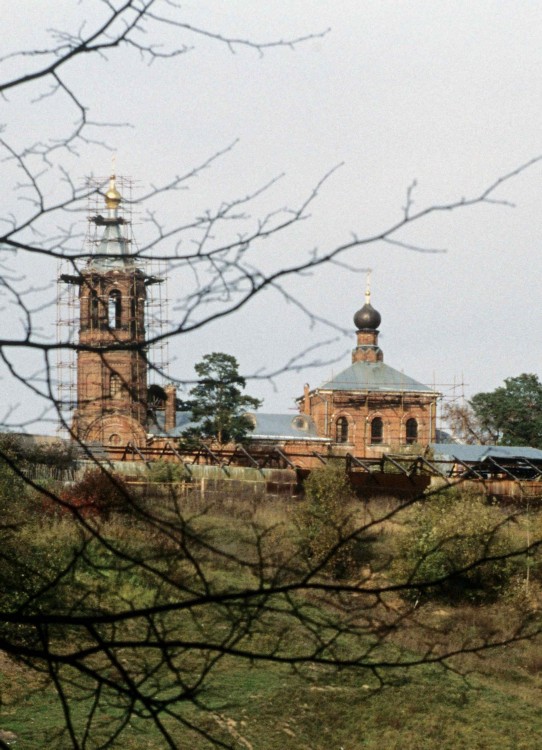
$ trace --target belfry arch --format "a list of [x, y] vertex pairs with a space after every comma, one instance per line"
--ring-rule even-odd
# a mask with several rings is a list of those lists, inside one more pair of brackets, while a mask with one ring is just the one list
[[121, 293], [118, 289], [114, 289], [109, 293], [108, 302], [108, 328], [111, 330], [120, 329], [122, 324], [122, 297]]

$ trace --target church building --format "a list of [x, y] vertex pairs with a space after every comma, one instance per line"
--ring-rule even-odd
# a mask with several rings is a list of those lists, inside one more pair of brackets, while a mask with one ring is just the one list
[[335, 444], [335, 452], [343, 450], [359, 457], [378, 457], [385, 453], [396, 452], [411, 446], [426, 447], [436, 439], [436, 405], [440, 394], [384, 363], [383, 353], [378, 344], [379, 327], [382, 315], [370, 304], [370, 292], [367, 287], [364, 306], [354, 314], [357, 344], [352, 353], [352, 364], [318, 388], [312, 390], [306, 385], [303, 397], [297, 400], [300, 411], [312, 419], [320, 436], [328, 438]]
[[[79, 325], [76, 371], [77, 375], [75, 408], [71, 428], [73, 438], [85, 444], [99, 444], [112, 456], [118, 455], [130, 445], [152, 457], [161, 443], [175, 445], [186, 428], [187, 413], [177, 410], [176, 390], [173, 385], [147, 387], [149, 371], [146, 308], [150, 285], [159, 284], [163, 279], [148, 274], [144, 264], [132, 250], [126, 221], [119, 209], [122, 199], [112, 175], [105, 197], [106, 216], [99, 214], [89, 217], [97, 229], [96, 249], [77, 275], [63, 274], [60, 279], [76, 291]], [[279, 447], [290, 455], [313, 456], [318, 452], [372, 458], [414, 446], [427, 447], [436, 438], [436, 408], [438, 393], [384, 363], [378, 339], [381, 316], [371, 305], [368, 289], [365, 304], [354, 316], [357, 340], [350, 366], [313, 391], [306, 385], [304, 395], [297, 401], [300, 415], [249, 415], [254, 425], [252, 445]]]

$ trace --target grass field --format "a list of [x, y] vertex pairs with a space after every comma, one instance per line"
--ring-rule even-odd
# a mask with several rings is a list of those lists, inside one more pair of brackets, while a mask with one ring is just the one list
[[[132, 678], [140, 681], [149, 696], [174, 697], [180, 683], [197, 687], [191, 699], [172, 704], [177, 718], [164, 716], [164, 726], [176, 747], [211, 748], [207, 734], [226, 745], [240, 750], [397, 748], [402, 750], [476, 748], [535, 750], [542, 746], [542, 651], [538, 635], [539, 587], [537, 568], [533, 563], [527, 592], [524, 575], [517, 575], [502, 597], [481, 604], [425, 599], [413, 603], [392, 592], [376, 600], [359, 596], [332, 600], [311, 591], [265, 601], [266, 608], [248, 623], [246, 613], [223, 603], [164, 614], [158, 622], [164, 633], [181, 635], [184, 643], [171, 652], [175, 667], [128, 647], [118, 650], [119, 665], [125, 662]], [[162, 500], [154, 528], [123, 515], [100, 522], [100, 534], [107, 543], [130, 554], [130, 560], [119, 561], [106, 544], [88, 543], [74, 568], [61, 583], [61, 600], [70, 611], [107, 612], [174, 601], [201, 591], [201, 581], [189, 559], [197, 550], [199, 572], [211, 592], [236, 592], [260, 583], [262, 560], [267, 564], [266, 581], [280, 570], [280, 582], [292, 580], [298, 537], [293, 506], [275, 501], [254, 508], [229, 497], [216, 508], [189, 507], [175, 539], [157, 522], [173, 512]], [[12, 746], [20, 750], [103, 747], [113, 732], [123, 729], [111, 746], [131, 750], [168, 748], [142, 705], [126, 712], [126, 701], [106, 689], [97, 704], [93, 682], [68, 666], [61, 669], [67, 708], [79, 745], [66, 732], [66, 718], [50, 675], [41, 663], [26, 664], [0, 654], [0, 737], [17, 737]], [[356, 580], [384, 582], [409, 513], [372, 526], [355, 569]], [[361, 658], [358, 666], [338, 670], [324, 664], [298, 662], [295, 666], [226, 654], [219, 655], [186, 646], [197, 639], [281, 657], [315, 653], [313, 645], [340, 622], [349, 622], [345, 630], [323, 645], [320, 655]], [[82, 534], [69, 518], [32, 519], [16, 532], [18, 544], [61, 555], [81, 544]], [[87, 642], [80, 631], [68, 629], [50, 634], [54, 649], [67, 651]], [[118, 625], [116, 635], [151, 640], [149, 621]], [[359, 522], [391, 508], [378, 502], [372, 507], [351, 506]], [[112, 663], [93, 656], [86, 662], [107, 678], [118, 678]], [[440, 662], [405, 668], [394, 664], [433, 658], [456, 650], [464, 652]], [[469, 649], [511, 638], [507, 645], [469, 653]], [[523, 537], [525, 519], [514, 519], [514, 534]], [[538, 514], [528, 521], [534, 530], [538, 523]], [[523, 632], [531, 636], [516, 641], [513, 636]], [[104, 627], [101, 637], [111, 637], [111, 631]], [[312, 624], [301, 622], [299, 612]], [[89, 714], [93, 718], [85, 735]]]
[[[324, 750], [341, 747], [352, 750], [387, 747], [407, 750], [418, 748], [452, 750], [458, 748], [539, 749], [542, 729], [541, 676], [529, 674], [517, 666], [511, 670], [492, 674], [494, 663], [487, 662], [480, 666], [487, 673], [464, 678], [438, 668], [423, 668], [393, 675], [389, 686], [378, 689], [371, 688], [371, 677], [362, 673], [345, 675], [314, 674], [307, 679], [282, 669], [262, 667], [229, 668], [225, 663], [213, 678], [213, 688], [205, 699], [207, 710], [188, 709], [186, 717], [233, 747], [278, 750], [285, 747]], [[16, 748], [71, 747], [67, 737], [59, 739], [58, 730], [63, 724], [62, 714], [50, 688], [40, 686], [23, 671], [15, 675], [13, 665], [2, 664], [2, 727], [17, 734]], [[129, 749], [166, 747], [146, 720], [134, 721], [122, 736], [119, 746]], [[178, 726], [171, 731], [180, 747], [209, 748], [207, 741]], [[105, 736], [112, 718], [106, 714], [101, 717]], [[92, 740], [98, 744], [99, 735], [97, 731]]]

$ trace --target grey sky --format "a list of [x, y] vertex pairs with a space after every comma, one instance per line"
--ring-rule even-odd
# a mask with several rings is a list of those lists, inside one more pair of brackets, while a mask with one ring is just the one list
[[[312, 219], [268, 247], [269, 259], [289, 259], [312, 247], [328, 249], [357, 236], [372, 235], [400, 219], [408, 187], [415, 179], [414, 209], [474, 196], [499, 177], [542, 153], [542, 5], [537, 2], [392, 2], [287, 0], [215, 2], [199, 0], [182, 4], [183, 20], [218, 32], [261, 41], [294, 37], [331, 28], [328, 34], [295, 47], [268, 50], [262, 58], [254, 50], [238, 48], [234, 54], [218, 43], [192, 37], [193, 51], [174, 60], [141, 66], [135, 53], [113, 52], [108, 61], [78, 60], [67, 74], [95, 120], [131, 123], [132, 127], [92, 131], [117, 151], [117, 172], [133, 177], [143, 187], [169, 179], [238, 139], [237, 147], [192, 183], [190, 192], [178, 192], [157, 208], [166, 222], [175, 223], [233, 196], [247, 194], [283, 172], [285, 176], [257, 206], [263, 211], [300, 202], [327, 171], [342, 164], [322, 188], [311, 210]], [[467, 382], [466, 395], [497, 387], [505, 377], [540, 370], [542, 304], [539, 286], [542, 223], [541, 164], [502, 185], [495, 195], [517, 206], [484, 205], [432, 216], [410, 227], [396, 238], [447, 253], [421, 253], [378, 243], [351, 251], [341, 260], [360, 269], [372, 268], [372, 302], [382, 315], [381, 340], [385, 362], [449, 394], [451, 383]], [[250, 385], [251, 394], [265, 398], [265, 411], [286, 411], [307, 381], [314, 387], [348, 364], [355, 339], [351, 317], [363, 302], [365, 274], [330, 265], [289, 283], [289, 289], [305, 306], [349, 334], [318, 324], [311, 327], [307, 316], [269, 291], [238, 312], [171, 344], [171, 375], [192, 378], [194, 363], [211, 350], [235, 354], [244, 373], [278, 369], [298, 351], [325, 339], [334, 341], [308, 358], [338, 361], [275, 379]], [[40, 31], [74, 21], [72, 0], [57, 0], [52, 4], [28, 0], [10, 5], [3, 27], [12, 49], [41, 46]], [[38, 139], [40, 102], [14, 116], [17, 94], [6, 105], [6, 136], [21, 144]], [[111, 166], [108, 152], [89, 144], [65, 162], [76, 183], [90, 173], [106, 174]], [[169, 283], [170, 317], [175, 315], [174, 299], [183, 293], [183, 279], [173, 273]], [[57, 106], [46, 119], [49, 132], [66, 126], [67, 113]], [[35, 270], [28, 264], [24, 269], [30, 281]], [[55, 315], [43, 312], [44, 325]]]

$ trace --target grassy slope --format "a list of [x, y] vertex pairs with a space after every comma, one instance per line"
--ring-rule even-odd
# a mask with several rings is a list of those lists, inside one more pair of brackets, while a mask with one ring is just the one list
[[[311, 684], [297, 676], [272, 668], [239, 668], [222, 672], [216, 679], [216, 693], [209, 697], [209, 710], [198, 716], [199, 723], [236, 747], [275, 750], [286, 747], [319, 750], [343, 747], [347, 750], [398, 748], [405, 750], [420, 748], [448, 750], [481, 748], [532, 750], [539, 749], [542, 730], [542, 713], [539, 706], [541, 687], [538, 679], [525, 680], [516, 694], [505, 679], [472, 678], [468, 683], [459, 677], [435, 668], [418, 670], [397, 680], [399, 684], [376, 691], [369, 690], [362, 674], [342, 679], [334, 677]], [[17, 748], [32, 750], [56, 746], [55, 732], [62, 723], [62, 716], [50, 690], [28, 690], [28, 682], [20, 683], [16, 691], [11, 667], [6, 667], [1, 690], [8, 703], [2, 707], [2, 727], [18, 734]], [[164, 747], [163, 741], [142, 722], [126, 731], [119, 746], [130, 750]], [[207, 743], [179, 730], [173, 730], [181, 748], [187, 740], [194, 749], [208, 747]], [[192, 710], [187, 717], [194, 718]]]
[[[464, 657], [455, 664], [468, 678], [438, 666], [398, 671], [388, 675], [389, 685], [379, 688], [368, 672], [334, 673], [313, 667], [303, 674], [273, 665], [254, 665], [223, 659], [213, 674], [202, 700], [205, 710], [187, 707], [184, 716], [237, 749], [274, 750], [289, 748], [313, 750], [378, 748], [387, 750], [480, 748], [534, 750], [541, 746], [542, 726], [542, 661], [538, 656], [540, 644], [534, 640], [487, 653], [484, 659]], [[17, 734], [16, 750], [71, 747], [67, 739], [57, 735], [64, 720], [53, 690], [34, 673], [4, 657], [0, 659], [1, 728]], [[422, 627], [449, 620], [449, 627], [440, 630], [450, 643], [501, 627], [506, 614], [504, 606], [440, 608], [427, 604], [418, 611], [418, 623], [395, 637], [413, 653], [423, 646]], [[247, 543], [250, 528], [228, 508], [200, 522], [219, 536], [224, 544], [234, 550]], [[132, 750], [165, 748], [165, 743], [144, 720], [133, 720], [116, 747]], [[177, 726], [171, 728], [179, 747], [209, 748], [207, 741]], [[281, 508], [269, 507], [256, 520], [261, 525], [269, 525], [285, 518]], [[130, 586], [135, 598], [148, 596], [145, 582], [130, 577]], [[106, 732], [116, 717], [113, 708], [100, 719]], [[71, 700], [73, 715], [83, 714], [89, 704]], [[378, 540], [379, 554], [386, 555], [386, 536]], [[99, 727], [94, 730], [94, 739], [99, 740]], [[221, 569], [216, 576], [228, 575]]]

